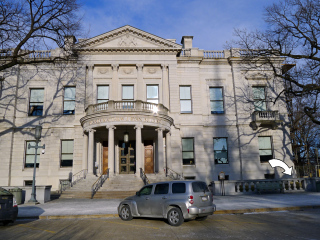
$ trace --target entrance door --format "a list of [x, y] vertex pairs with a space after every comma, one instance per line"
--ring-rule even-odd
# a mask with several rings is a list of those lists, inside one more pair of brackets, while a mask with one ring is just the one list
[[105, 142], [104, 140], [103, 145], [103, 173], [105, 173], [107, 171], [108, 167], [108, 142]]
[[144, 144], [144, 149], [145, 147], [144, 154], [145, 158], [144, 161], [145, 167], [144, 165], [145, 173], [154, 173], [154, 165], [153, 148], [153, 141], [145, 141]]
[[136, 172], [135, 155], [135, 149], [134, 142], [127, 142], [129, 143], [120, 142], [119, 146], [119, 164], [120, 174], [133, 174]]

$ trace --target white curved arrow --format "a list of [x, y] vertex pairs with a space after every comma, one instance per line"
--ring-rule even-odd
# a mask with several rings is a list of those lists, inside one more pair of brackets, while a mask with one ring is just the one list
[[268, 161], [272, 168], [276, 167], [280, 167], [284, 169], [284, 171], [282, 173], [289, 175], [293, 175], [292, 174], [293, 167], [289, 167], [286, 163], [278, 159], [272, 159]]

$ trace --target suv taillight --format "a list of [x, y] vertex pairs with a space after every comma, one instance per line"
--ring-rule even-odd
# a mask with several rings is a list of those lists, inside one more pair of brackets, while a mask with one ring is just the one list
[[18, 206], [15, 198], [13, 198], [13, 207], [17, 207]]
[[194, 203], [193, 196], [191, 194], [189, 197], [189, 203], [192, 204]]

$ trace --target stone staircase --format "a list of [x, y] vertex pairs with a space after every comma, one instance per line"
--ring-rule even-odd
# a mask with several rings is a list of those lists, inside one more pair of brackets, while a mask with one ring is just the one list
[[91, 198], [91, 188], [92, 186], [98, 178], [99, 177], [97, 177], [93, 175], [88, 175], [87, 174], [86, 179], [83, 179], [78, 182], [72, 187], [61, 193], [60, 198], [76, 198], [80, 199], [87, 198]]
[[112, 176], [111, 178], [107, 179], [103, 185], [95, 195], [94, 198], [107, 199], [123, 199], [130, 196], [135, 195], [137, 191], [141, 189], [144, 185], [142, 180], [139, 176], [131, 174], [119, 174], [121, 175]]
[[166, 177], [165, 174], [159, 173], [155, 174], [146, 174], [147, 177], [150, 183], [153, 183], [165, 181], [169, 181], [173, 180], [169, 177]]
[[[144, 185], [142, 180], [139, 175], [129, 174], [121, 174], [119, 175], [113, 176], [105, 181], [103, 185], [94, 196], [94, 199], [123, 199], [130, 196], [135, 195]], [[71, 188], [68, 189], [61, 194], [60, 198], [76, 198], [80, 199], [87, 198], [91, 198], [91, 188], [93, 184], [99, 177], [87, 175], [86, 179], [80, 181], [75, 185]], [[151, 184], [152, 183], [164, 181], [170, 181], [171, 179], [163, 174], [146, 174]]]

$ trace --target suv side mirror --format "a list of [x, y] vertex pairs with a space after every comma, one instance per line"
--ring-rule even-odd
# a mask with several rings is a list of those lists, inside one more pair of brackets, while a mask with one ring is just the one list
[[135, 195], [140, 196], [140, 192], [139, 191], [135, 193], [137, 194]]

